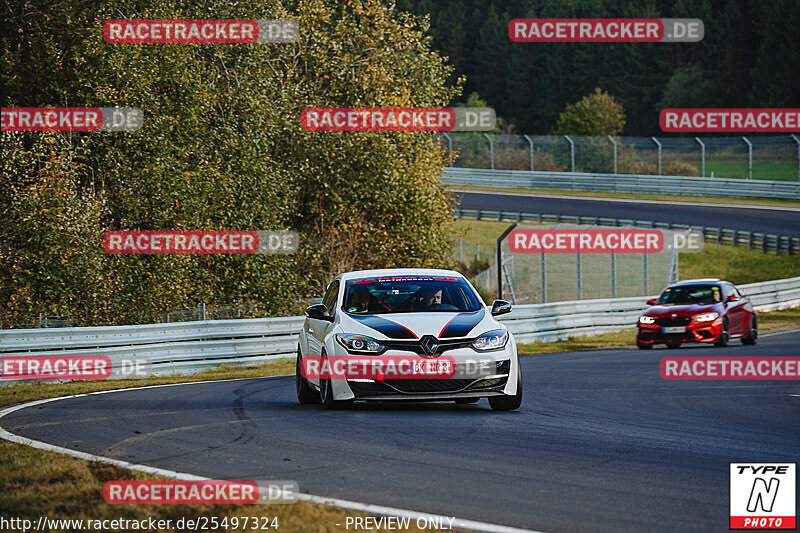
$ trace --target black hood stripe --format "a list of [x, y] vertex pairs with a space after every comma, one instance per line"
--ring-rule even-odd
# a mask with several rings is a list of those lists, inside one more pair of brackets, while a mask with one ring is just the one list
[[418, 339], [417, 335], [412, 331], [402, 325], [387, 319], [372, 315], [356, 315], [348, 313], [349, 317], [381, 333], [387, 337], [394, 339]]
[[440, 333], [439, 338], [466, 337], [469, 333], [477, 324], [483, 320], [486, 311], [482, 308], [475, 312], [466, 312], [456, 315], [443, 329]]

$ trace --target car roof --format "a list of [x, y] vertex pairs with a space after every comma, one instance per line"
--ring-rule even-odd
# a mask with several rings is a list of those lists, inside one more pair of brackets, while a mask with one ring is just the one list
[[340, 274], [339, 278], [343, 280], [355, 279], [367, 277], [388, 276], [411, 276], [415, 275], [422, 276], [455, 276], [463, 278], [463, 275], [458, 272], [453, 270], [437, 269], [411, 268], [399, 268], [395, 269], [381, 269], [365, 270], [348, 272]]
[[700, 278], [698, 279], [682, 280], [668, 286], [672, 287], [690, 285], [700, 284], [717, 283], [722, 283], [725, 282], [717, 278]]

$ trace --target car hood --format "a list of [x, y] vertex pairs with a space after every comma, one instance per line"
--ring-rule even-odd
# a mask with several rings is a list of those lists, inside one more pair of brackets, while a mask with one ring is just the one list
[[485, 308], [472, 312], [447, 312], [397, 313], [374, 315], [360, 315], [348, 313], [344, 313], [340, 325], [341, 330], [346, 333], [358, 333], [371, 336], [378, 339], [416, 340], [425, 335], [431, 335], [440, 339], [476, 336], [490, 329], [495, 329], [499, 327]]
[[697, 314], [713, 312], [719, 312], [721, 315], [723, 311], [720, 304], [676, 304], [672, 305], [657, 305], [650, 308], [645, 312], [646, 315], [654, 317], [670, 317], [674, 314], [678, 317], [692, 316]]

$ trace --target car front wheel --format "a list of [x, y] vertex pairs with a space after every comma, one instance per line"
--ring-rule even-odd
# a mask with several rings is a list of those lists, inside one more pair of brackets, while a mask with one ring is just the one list
[[320, 396], [308, 383], [306, 379], [302, 376], [301, 369], [301, 357], [300, 348], [298, 347], [296, 362], [296, 391], [298, 400], [300, 404], [316, 404], [320, 403]]
[[490, 405], [493, 410], [509, 411], [518, 409], [521, 405], [523, 392], [521, 374], [518, 370], [517, 387], [517, 391], [515, 395], [511, 396], [492, 396], [488, 398]]
[[727, 316], [723, 320], [722, 329], [720, 335], [718, 339], [714, 344], [718, 347], [724, 347], [728, 345], [729, 337], [729, 326]]

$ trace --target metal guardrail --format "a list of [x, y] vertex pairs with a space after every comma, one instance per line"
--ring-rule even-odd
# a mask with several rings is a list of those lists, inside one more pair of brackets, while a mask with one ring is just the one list
[[[145, 358], [152, 364], [152, 374], [187, 373], [223, 365], [252, 365], [274, 360], [294, 357], [304, 317], [280, 317], [274, 318], [226, 320], [144, 325], [6, 330], [0, 332], [0, 360], [5, 355], [104, 355], [115, 361]], [[591, 335], [634, 327], [638, 317], [645, 308], [648, 297], [601, 299], [515, 306], [512, 312], [500, 318], [521, 342], [552, 341], [578, 335]], [[740, 291], [751, 300], [758, 311], [765, 311], [800, 306], [800, 277], [738, 286]]]
[[559, 172], [539, 171], [496, 170], [446, 167], [442, 175], [442, 183], [449, 185], [464, 185], [494, 187], [619, 192], [646, 194], [669, 194], [713, 196], [750, 197], [786, 199], [800, 199], [800, 183], [783, 181], [753, 180], [667, 176]]
[[624, 226], [676, 230], [685, 230], [690, 229], [702, 232], [705, 242], [745, 247], [768, 253], [785, 253], [789, 255], [800, 255], [800, 237], [714, 227], [649, 221], [622, 218], [543, 214], [499, 210], [467, 209], [457, 207], [454, 211], [455, 218], [474, 218], [481, 220], [551, 223], [560, 223], [617, 227]]

